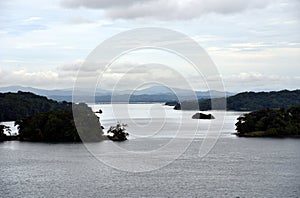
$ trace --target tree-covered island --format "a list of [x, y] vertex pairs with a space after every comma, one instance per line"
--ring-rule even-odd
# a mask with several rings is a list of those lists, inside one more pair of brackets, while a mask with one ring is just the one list
[[[100, 123], [99, 118], [86, 103], [82, 103], [76, 104], [68, 102], [59, 102], [27, 92], [19, 92], [17, 93], [0, 93], [0, 121], [14, 121], [18, 128], [18, 135], [14, 136], [6, 135], [4, 130], [10, 130], [5, 126], [0, 124], [0, 141], [16, 140], [25, 141], [48, 142], [91, 142], [100, 141], [108, 138], [103, 135], [103, 128]], [[118, 131], [121, 132], [115, 135], [119, 136], [123, 135], [127, 136], [127, 133], [122, 134], [123, 131]]]
[[[19, 134], [19, 140], [24, 141], [52, 142], [81, 142], [83, 137], [85, 139], [82, 141], [99, 141], [104, 139], [102, 129], [98, 117], [94, 113], [90, 107], [83, 103], [78, 104], [74, 104], [76, 109], [77, 107], [82, 112], [81, 123], [74, 123], [73, 113], [72, 109], [63, 110], [43, 113], [39, 113], [17, 121], [15, 122], [18, 126]], [[80, 131], [79, 133], [78, 128]]]
[[59, 102], [49, 99], [45, 96], [41, 96], [28, 92], [22, 92], [20, 91], [16, 93], [0, 93], [0, 122], [10, 121], [14, 121], [18, 120], [40, 113], [47, 112], [64, 110], [72, 108], [72, 103], [64, 101], [63, 102]]
[[117, 124], [116, 126], [111, 126], [108, 131], [107, 130], [108, 136], [107, 136], [110, 140], [117, 141], [123, 141], [127, 140], [127, 136], [128, 136], [130, 135], [126, 132], [126, 128], [124, 128], [128, 125], [124, 124], [118, 123]]
[[212, 109], [212, 101], [214, 104], [214, 110], [225, 110], [224, 107], [228, 110], [235, 111], [252, 111], [264, 109], [268, 108], [272, 109], [279, 108], [287, 108], [291, 106], [296, 106], [300, 105], [300, 90], [295, 90], [291, 91], [287, 90], [281, 90], [283, 91], [259, 92], [245, 92], [236, 94], [236, 95], [225, 98], [219, 98], [207, 99], [195, 101], [182, 101], [181, 103], [177, 103], [174, 108], [176, 110], [197, 110], [204, 111]]
[[282, 109], [266, 109], [260, 110], [245, 114], [239, 117], [235, 127], [237, 131], [236, 135], [240, 137], [300, 137], [300, 106], [295, 106], [286, 109], [280, 108]]

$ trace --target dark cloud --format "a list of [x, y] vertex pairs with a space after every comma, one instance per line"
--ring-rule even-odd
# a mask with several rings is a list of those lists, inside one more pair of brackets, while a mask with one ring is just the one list
[[272, 0], [254, 0], [250, 1], [240, 0], [188, 0], [184, 1], [180, 0], [114, 0], [63, 0], [62, 3], [63, 6], [69, 8], [78, 8], [83, 7], [93, 9], [99, 9], [103, 10], [108, 17], [115, 19], [120, 19], [153, 18], [163, 20], [184, 20], [188, 19], [197, 18], [205, 14], [211, 13], [228, 14], [241, 12], [246, 10], [251, 9], [265, 8]]

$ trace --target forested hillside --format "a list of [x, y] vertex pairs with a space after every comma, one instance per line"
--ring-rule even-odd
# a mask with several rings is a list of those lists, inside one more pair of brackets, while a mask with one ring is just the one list
[[99, 141], [103, 139], [103, 134], [99, 120], [90, 107], [83, 103], [75, 104], [74, 109], [77, 114], [80, 114], [80, 122], [78, 122], [76, 126], [71, 109], [67, 110], [63, 110], [52, 112], [42, 113], [38, 113], [32, 116], [16, 121], [19, 131], [19, 140], [45, 142], [62, 142]]
[[7, 121], [14, 121], [19, 120], [38, 113], [46, 112], [63, 110], [72, 108], [72, 103], [66, 102], [59, 102], [52, 100], [48, 99], [43, 96], [39, 96], [29, 92], [20, 92], [15, 93], [0, 93], [0, 122]]
[[236, 124], [237, 136], [248, 137], [300, 137], [300, 106], [291, 107], [286, 109], [276, 109], [278, 110], [270, 109], [265, 109], [245, 114], [238, 118], [238, 122]]
[[[272, 109], [282, 108], [286, 108], [292, 106], [300, 106], [300, 90], [289, 91], [287, 90], [281, 90], [283, 91], [261, 92], [245, 92], [226, 98], [227, 106], [227, 110], [242, 111], [251, 111], [269, 108]], [[216, 99], [211, 99], [195, 101], [185, 101], [181, 103], [176, 105], [174, 109], [181, 110], [179, 109], [186, 110], [211, 110], [211, 100], [214, 100], [215, 104], [221, 103], [226, 99], [222, 98], [218, 98]], [[215, 109], [223, 109], [217, 106]]]

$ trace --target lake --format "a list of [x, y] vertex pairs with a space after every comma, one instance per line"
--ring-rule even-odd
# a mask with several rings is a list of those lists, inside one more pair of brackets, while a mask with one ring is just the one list
[[213, 120], [191, 120], [194, 111], [175, 111], [170, 107], [159, 104], [118, 104], [112, 105], [106, 104], [104, 105], [90, 105], [95, 110], [102, 109], [101, 122], [106, 130], [117, 121], [128, 124], [127, 130], [131, 134], [128, 141], [119, 143], [108, 141], [81, 144], [77, 143], [60, 144], [19, 142], [15, 141], [0, 143], [0, 197], [300, 197], [300, 173], [299, 169], [300, 159], [300, 139], [255, 138], [238, 138], [231, 133], [234, 133], [236, 118], [242, 113], [238, 112], [232, 112], [210, 111], [217, 118]]

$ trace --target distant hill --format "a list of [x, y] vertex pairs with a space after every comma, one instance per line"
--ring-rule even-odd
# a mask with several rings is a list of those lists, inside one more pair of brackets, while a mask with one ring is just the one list
[[300, 90], [289, 91], [287, 90], [281, 90], [283, 91], [274, 92], [276, 91], [268, 92], [261, 92], [257, 93], [253, 92], [244, 92], [228, 98], [227, 105], [229, 110], [246, 111], [250, 111], [263, 109], [268, 108], [272, 109], [281, 108], [287, 108], [291, 106], [299, 106], [300, 104]]
[[[199, 99], [203, 99], [214, 98], [222, 96], [225, 94], [230, 97], [234, 93], [226, 92], [227, 93], [211, 90], [213, 91], [193, 91], [188, 89], [170, 88], [166, 86], [153, 86], [142, 89], [136, 90], [122, 90], [111, 92], [113, 91], [102, 89], [97, 89], [95, 94], [95, 98], [90, 98], [86, 101], [87, 99], [87, 93], [83, 90], [79, 92], [83, 97], [84, 101], [77, 101], [75, 102], [91, 102], [95, 101], [100, 103], [103, 102], [111, 102], [112, 97], [114, 102], [129, 102], [133, 103], [140, 102], [165, 102], [169, 101], [178, 100], [178, 97], [183, 100], [191, 100], [195, 98], [195, 95]], [[19, 91], [27, 92], [31, 92], [38, 95], [46, 96], [51, 99], [59, 101], [66, 101], [71, 102], [73, 89], [72, 88], [64, 89], [55, 89], [51, 90], [39, 89], [30, 87], [16, 86], [11, 86], [7, 87], [0, 87], [0, 92], [13, 92], [15, 93]]]
[[0, 87], [0, 92], [4, 93], [5, 92], [11, 92], [15, 93], [19, 91], [25, 92], [29, 92], [40, 95], [44, 96], [53, 95], [71, 95], [72, 93], [72, 89], [55, 89], [51, 90], [41, 89], [31, 87], [15, 86], [9, 86], [7, 87]]
[[[227, 110], [242, 111], [251, 111], [263, 109], [268, 108], [272, 109], [281, 108], [287, 108], [287, 107], [300, 105], [300, 90], [288, 91], [290, 90], [281, 90], [283, 91], [261, 92], [246, 92], [240, 93], [230, 97], [226, 98], [227, 106]], [[174, 108], [178, 110], [180, 109], [185, 110], [211, 110], [211, 100], [214, 100], [215, 104], [221, 103], [226, 99], [222, 98], [217, 98], [215, 99], [208, 99], [196, 101], [185, 101], [180, 104], [177, 104]], [[217, 107], [214, 109], [218, 109], [218, 105]]]
[[[62, 89], [52, 89], [52, 90], [33, 88], [33, 87], [13, 86], [10, 86], [6, 87], [0, 87], [0, 92], [4, 93], [7, 92], [17, 93], [19, 91], [26, 92], [30, 92], [39, 95], [49, 97], [47, 98], [55, 100], [60, 101], [66, 101], [71, 102], [72, 100], [72, 96], [73, 90], [72, 88]], [[97, 89], [97, 95], [101, 96], [106, 95], [110, 95], [111, 93], [112, 92], [102, 89]], [[86, 94], [83, 89], [83, 91], [79, 94], [83, 95], [87, 95]]]
[[22, 92], [20, 91], [16, 93], [0, 93], [0, 122], [7, 121], [14, 121], [28, 117], [37, 113], [64, 110], [72, 108], [72, 104], [68, 102], [59, 102], [49, 99], [44, 96], [39, 96], [29, 92]]

